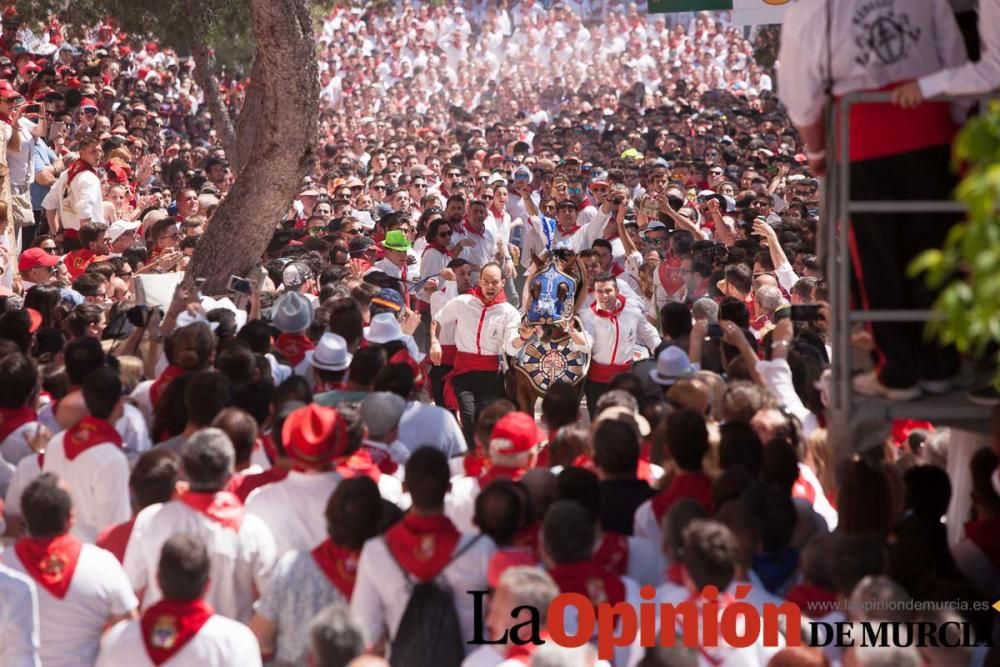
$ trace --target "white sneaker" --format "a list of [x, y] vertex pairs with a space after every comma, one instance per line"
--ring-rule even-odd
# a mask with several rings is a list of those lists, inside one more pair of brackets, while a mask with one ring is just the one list
[[899, 402], [910, 401], [920, 397], [922, 393], [919, 385], [899, 389], [886, 387], [879, 380], [875, 370], [855, 376], [852, 380], [852, 386], [855, 392], [864, 396], [877, 397]]

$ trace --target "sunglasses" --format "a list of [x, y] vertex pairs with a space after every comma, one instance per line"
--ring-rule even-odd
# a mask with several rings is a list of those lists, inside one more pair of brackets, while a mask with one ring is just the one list
[[426, 189], [428, 184], [424, 183], [415, 183], [414, 182], [413, 187], [420, 189]]
[[364, 186], [353, 186], [349, 189], [353, 192], [361, 192], [364, 190]]
[[369, 187], [373, 190], [382, 191], [384, 191], [386, 186], [384, 185], [373, 185]]
[[453, 233], [451, 230], [444, 230], [446, 231], [441, 231], [436, 235], [439, 237], [451, 237]]
[[50, 246], [52, 247], [42, 247], [42, 248], [46, 253], [54, 255], [58, 254], [58, 249], [54, 246]]
[[347, 234], [355, 235], [359, 235], [363, 233], [361, 228], [350, 228], [348, 229], [344, 229], [343, 232]]
[[453, 178], [457, 178], [461, 176], [461, 172], [451, 172], [447, 174], [447, 176]]

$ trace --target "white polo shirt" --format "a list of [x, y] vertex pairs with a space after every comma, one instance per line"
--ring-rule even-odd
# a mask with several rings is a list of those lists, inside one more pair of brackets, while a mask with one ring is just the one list
[[0, 564], [0, 665], [7, 667], [41, 667], [39, 656], [39, 607], [35, 583], [27, 575]]
[[[44, 667], [76, 667], [95, 664], [101, 635], [110, 617], [126, 613], [138, 606], [138, 601], [121, 566], [111, 553], [85, 542], [67, 591], [62, 599], [57, 598], [42, 586], [36, 585], [40, 626], [40, 656]], [[12, 569], [30, 577], [12, 547], [0, 554], [3, 563]]]
[[581, 319], [584, 331], [592, 342], [591, 347], [592, 361], [601, 364], [624, 364], [632, 362], [634, 349], [637, 343], [653, 351], [659, 344], [661, 339], [656, 329], [647, 319], [640, 309], [632, 307], [629, 300], [625, 298], [624, 306], [615, 317], [601, 317], [591, 308], [587, 308], [581, 312]]
[[522, 317], [516, 308], [507, 302], [497, 303], [485, 308], [483, 302], [474, 294], [456, 296], [444, 306], [434, 318], [443, 327], [455, 325], [455, 343], [459, 352], [483, 355], [500, 355], [504, 353], [506, 340], [516, 331]]
[[265, 588], [277, 558], [273, 538], [266, 524], [259, 518], [247, 512], [237, 533], [176, 500], [144, 508], [137, 516], [125, 553], [123, 564], [134, 591], [144, 591], [143, 610], [163, 598], [156, 577], [162, 546], [172, 536], [186, 532], [205, 545], [211, 560], [210, 584], [205, 600], [220, 614], [246, 623], [252, 615], [252, 605], [257, 593]]
[[291, 470], [284, 479], [266, 485], [254, 490], [249, 496], [245, 504], [248, 513], [256, 516], [268, 526], [273, 534], [277, 558], [291, 550], [310, 551], [327, 538], [325, 510], [329, 498], [343, 477], [333, 471], [317, 474], [307, 473]]
[[[241, 667], [258, 667], [262, 664], [259, 646], [255, 636], [247, 626], [215, 613], [202, 627], [179, 651], [158, 667], [228, 667], [237, 665]], [[155, 667], [155, 663], [150, 659], [143, 640], [140, 620], [121, 621], [108, 631], [102, 641], [96, 667]]]

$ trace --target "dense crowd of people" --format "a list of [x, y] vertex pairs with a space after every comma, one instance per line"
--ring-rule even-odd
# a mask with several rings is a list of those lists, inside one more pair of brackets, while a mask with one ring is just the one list
[[[960, 542], [950, 545], [942, 521], [954, 491], [943, 467], [949, 430], [918, 421], [895, 421], [889, 438], [851, 444], [855, 456], [838, 460], [826, 429], [832, 322], [816, 243], [824, 154], [810, 130], [816, 87], [805, 59], [782, 72], [782, 105], [770, 73], [755, 62], [752, 36], [721, 13], [648, 15], [644, 6], [610, 1], [477, 1], [334, 7], [316, 29], [321, 91], [315, 162], [255, 269], [230, 281], [228, 294], [207, 295], [180, 279], [234, 180], [188, 58], [104, 22], [77, 38], [58, 22], [30, 26], [6, 9], [0, 36], [0, 355], [0, 666], [237, 665], [577, 666], [601, 664], [594, 648], [516, 643], [511, 628], [547, 606], [561, 593], [583, 593], [595, 604], [649, 601], [727, 606], [736, 594], [757, 609], [788, 601], [809, 621], [963, 621], [982, 646], [786, 648], [787, 639], [749, 646], [617, 647], [609, 664], [624, 666], [979, 665], [995, 635], [988, 604], [1000, 594], [998, 455], [983, 448], [969, 462], [974, 509]], [[853, 336], [857, 350], [883, 362], [855, 381], [855, 391], [893, 401], [938, 391], [954, 370], [951, 354], [926, 346], [901, 324], [881, 324]], [[556, 382], [527, 406], [513, 389], [524, 354], [555, 336], [568, 359], [588, 360], [579, 383]], [[871, 233], [859, 239], [862, 260], [885, 263], [860, 281], [885, 302], [896, 298], [901, 258], [881, 259]], [[564, 305], [544, 304], [536, 278], [550, 262], [576, 281]], [[246, 82], [232, 77], [220, 86], [227, 104], [238, 110]], [[940, 602], [936, 611], [902, 612], [911, 601]], [[927, 65], [872, 87], [932, 73]]]

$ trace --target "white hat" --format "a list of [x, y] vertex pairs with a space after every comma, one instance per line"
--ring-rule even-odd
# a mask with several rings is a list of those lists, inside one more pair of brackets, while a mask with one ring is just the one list
[[140, 227], [141, 223], [122, 220], [118, 220], [111, 223], [106, 232], [106, 237], [109, 243], [113, 243], [119, 239], [124, 234], [133, 232]]
[[335, 371], [341, 371], [348, 368], [353, 356], [348, 352], [346, 340], [340, 335], [333, 333], [325, 333], [318, 342], [316, 348], [312, 354], [311, 362], [314, 367], [322, 370]]
[[308, 328], [312, 321], [313, 315], [312, 303], [307, 297], [296, 292], [286, 292], [278, 299], [273, 308], [272, 323], [274, 327], [285, 333], [295, 333], [303, 331]]
[[490, 176], [487, 185], [492, 186], [498, 183], [505, 185], [507, 184], [507, 180], [501, 173], [495, 173]]
[[661, 351], [657, 359], [656, 369], [650, 371], [650, 377], [654, 382], [663, 386], [671, 386], [680, 378], [697, 370], [690, 362], [688, 356], [680, 347], [670, 346]]
[[384, 312], [374, 316], [371, 320], [370, 326], [365, 328], [364, 333], [364, 338], [373, 343], [381, 344], [396, 340], [402, 339], [403, 335], [400, 325], [394, 313]]

